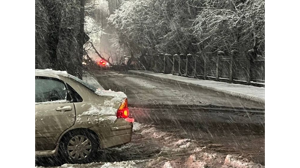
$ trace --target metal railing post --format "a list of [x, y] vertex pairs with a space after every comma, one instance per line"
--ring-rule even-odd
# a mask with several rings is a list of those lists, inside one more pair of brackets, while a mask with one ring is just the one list
[[234, 61], [238, 52], [237, 50], [232, 50], [230, 56], [230, 60], [229, 75], [229, 80], [232, 84], [234, 76], [233, 67]]
[[217, 54], [216, 67], [216, 80], [219, 80], [219, 70], [220, 56], [224, 55], [224, 52], [222, 51], [218, 51]]

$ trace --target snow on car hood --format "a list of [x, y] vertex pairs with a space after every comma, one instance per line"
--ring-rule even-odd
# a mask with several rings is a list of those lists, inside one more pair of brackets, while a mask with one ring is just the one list
[[117, 119], [116, 114], [119, 107], [124, 100], [124, 99], [128, 97], [122, 92], [114, 92], [116, 91], [98, 89], [95, 93], [100, 96], [105, 97], [107, 97], [105, 101], [104, 99], [104, 104], [100, 104], [96, 105], [94, 104], [90, 104], [90, 108], [86, 111], [79, 115], [78, 116], [78, 117], [85, 116], [99, 116], [99, 121], [101, 121], [108, 120], [112, 122], [116, 120]]
[[124, 100], [122, 99], [127, 98], [126, 94], [124, 92], [120, 92], [119, 90], [119, 92], [113, 91], [109, 89], [110, 90], [97, 89], [95, 93], [101, 96], [111, 96], [117, 98], [115, 99], [120, 99]]
[[[104, 97], [108, 97], [107, 98], [104, 102], [104, 107], [103, 105], [101, 106], [102, 110], [98, 112], [100, 113], [108, 115], [116, 115], [117, 110], [119, 107], [123, 102], [125, 98], [127, 98], [126, 94], [122, 92], [118, 92], [110, 90], [97, 89], [95, 93], [100, 96]], [[94, 108], [93, 110], [95, 110]]]

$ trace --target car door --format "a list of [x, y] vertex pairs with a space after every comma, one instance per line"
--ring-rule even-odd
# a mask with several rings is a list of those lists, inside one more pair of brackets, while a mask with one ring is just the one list
[[36, 101], [35, 108], [35, 129], [36, 151], [45, 150], [54, 150], [56, 146], [56, 143], [59, 137], [62, 133], [73, 125], [75, 121], [75, 108], [73, 103], [69, 101], [67, 88], [64, 82], [55, 78], [36, 77], [35, 82], [35, 97]]

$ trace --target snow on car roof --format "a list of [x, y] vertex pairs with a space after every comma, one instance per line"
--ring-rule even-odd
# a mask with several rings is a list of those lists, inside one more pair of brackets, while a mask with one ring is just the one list
[[63, 76], [68, 77], [69, 75], [66, 71], [62, 71], [49, 69], [36, 69], [35, 71], [35, 75], [37, 76], [41, 76], [54, 77], [59, 78], [59, 76]]
[[67, 73], [67, 71], [63, 71], [48, 69], [36, 69], [35, 74], [37, 76], [53, 77], [56, 78], [60, 79], [59, 75], [60, 76], [61, 76], [69, 78], [75, 80], [75, 81], [80, 83], [86, 87], [94, 92], [98, 89], [92, 85], [89, 84], [76, 77], [72, 75]]
[[92, 89], [95, 93], [101, 96], [106, 96], [117, 97], [121, 99], [127, 98], [127, 97], [125, 93], [120, 91], [118, 92], [113, 91], [109, 89], [110, 90], [106, 90], [102, 89], [103, 88], [98, 89], [94, 87], [90, 86], [90, 84], [86, 84], [84, 81], [82, 81], [76, 77], [67, 73], [67, 71], [63, 71], [48, 69], [36, 69], [35, 71], [35, 75], [38, 76], [54, 77], [60, 79], [59, 76], [62, 76], [70, 78], [75, 80], [78, 82], [79, 82], [87, 87]]

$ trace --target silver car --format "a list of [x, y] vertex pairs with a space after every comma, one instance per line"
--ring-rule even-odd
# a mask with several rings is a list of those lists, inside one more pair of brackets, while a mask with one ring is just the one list
[[116, 92], [108, 90], [101, 90], [93, 87], [79, 79], [63, 71], [48, 70], [36, 70], [35, 75], [35, 126], [36, 156], [41, 156], [60, 155], [70, 163], [86, 163], [91, 161], [98, 149], [102, 149], [127, 143], [131, 141], [133, 123], [134, 119], [129, 117], [129, 113], [127, 100], [127, 96], [122, 92]]

